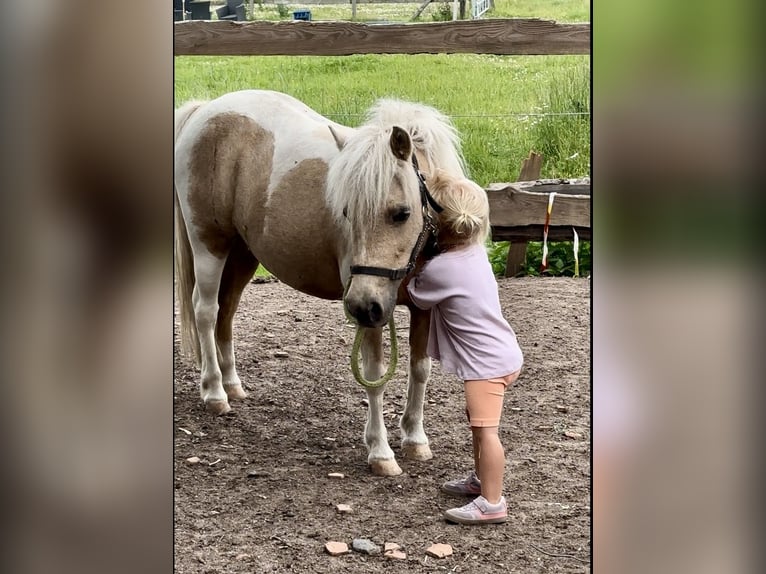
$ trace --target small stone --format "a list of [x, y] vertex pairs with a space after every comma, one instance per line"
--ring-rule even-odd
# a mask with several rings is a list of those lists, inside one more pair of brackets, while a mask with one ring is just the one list
[[443, 558], [449, 556], [453, 554], [453, 550], [451, 546], [447, 544], [437, 543], [431, 546], [426, 550], [426, 554], [433, 557], [438, 558]]
[[235, 560], [239, 561], [243, 561], [248, 559], [249, 557], [250, 559], [250, 555], [245, 553], [241, 553], [237, 555], [236, 554]]
[[351, 506], [346, 504], [336, 504], [336, 509], [339, 513], [344, 514], [349, 514], [353, 512], [353, 510]]
[[289, 356], [289, 354], [287, 352], [283, 351], [277, 351], [275, 352], [274, 353], [274, 357], [277, 358], [288, 358]]
[[348, 546], [345, 542], [328, 541], [325, 545], [326, 552], [333, 556], [338, 556], [347, 553], [349, 550]]
[[388, 558], [399, 560], [406, 560], [407, 556], [403, 551], [399, 550], [390, 550], [385, 552], [384, 551], [384, 556]]
[[247, 476], [250, 478], [256, 478], [267, 477], [271, 474], [270, 473], [265, 471], [259, 470], [253, 470], [249, 472], [248, 472]]
[[352, 550], [365, 554], [372, 555], [379, 554], [381, 551], [380, 547], [375, 544], [371, 541], [367, 539], [354, 539], [352, 542]]
[[342, 479], [346, 476], [342, 473], [334, 472], [333, 473], [329, 473], [327, 476], [330, 478], [338, 479]]
[[563, 413], [567, 413], [569, 410], [567, 406], [563, 405], [556, 405], [555, 408], [558, 411]]
[[572, 439], [579, 440], [583, 438], [583, 436], [581, 433], [570, 431], [564, 431], [563, 434], [565, 436]]
[[389, 551], [398, 550], [402, 548], [399, 544], [392, 542], [386, 542], [384, 545], [384, 551]]
[[193, 456], [186, 459], [186, 462], [190, 464], [198, 464], [202, 461], [201, 460], [200, 458], [196, 456]]

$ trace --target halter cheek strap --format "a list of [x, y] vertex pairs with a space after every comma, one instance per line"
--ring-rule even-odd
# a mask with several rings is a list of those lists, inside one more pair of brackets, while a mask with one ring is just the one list
[[404, 268], [392, 269], [378, 267], [354, 265], [350, 267], [350, 275], [370, 275], [384, 277], [394, 281], [401, 280], [414, 270], [416, 260], [431, 235], [436, 233], [437, 228], [433, 218], [428, 208], [430, 206], [437, 213], [443, 212], [443, 207], [438, 204], [428, 190], [424, 175], [420, 172], [417, 160], [413, 152], [412, 159], [412, 164], [419, 181], [419, 186], [423, 216], [423, 227], [411, 252], [408, 263]]
[[419, 181], [419, 185], [422, 202], [424, 206], [423, 197], [436, 213], [440, 213], [443, 211], [443, 207], [437, 203], [427, 188], [424, 175], [422, 173], [419, 169], [418, 160], [413, 152], [412, 159], [412, 163]]

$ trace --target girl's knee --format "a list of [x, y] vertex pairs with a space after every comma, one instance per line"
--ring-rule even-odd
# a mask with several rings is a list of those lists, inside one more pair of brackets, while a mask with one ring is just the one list
[[474, 426], [471, 427], [474, 434], [480, 439], [498, 437], [498, 426]]

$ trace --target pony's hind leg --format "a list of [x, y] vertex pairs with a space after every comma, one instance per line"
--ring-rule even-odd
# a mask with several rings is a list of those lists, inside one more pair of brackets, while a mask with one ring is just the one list
[[218, 303], [219, 307], [215, 333], [218, 352], [218, 360], [222, 375], [223, 388], [229, 399], [242, 399], [247, 397], [236, 370], [233, 343], [232, 328], [233, 318], [238, 307], [243, 290], [252, 278], [259, 262], [252, 254], [241, 239], [237, 238], [234, 242], [225, 264], [222, 275], [218, 295]]
[[411, 307], [410, 334], [410, 358], [406, 405], [400, 423], [400, 427], [402, 434], [402, 453], [407, 458], [422, 461], [432, 459], [432, 454], [428, 439], [423, 428], [423, 414], [426, 385], [430, 373], [431, 361], [427, 354], [427, 345], [430, 317], [430, 312]]
[[[401, 469], [395, 459], [394, 454], [388, 443], [382, 404], [385, 385], [379, 387], [366, 389], [369, 405], [364, 437], [368, 452], [368, 463], [374, 475], [381, 476], [395, 476], [401, 474]], [[361, 349], [364, 375], [367, 380], [378, 380], [384, 372], [382, 341], [382, 328], [365, 329]]]
[[192, 300], [200, 347], [200, 360], [201, 366], [200, 393], [207, 410], [215, 414], [226, 414], [230, 409], [227, 397], [222, 385], [222, 379], [215, 338], [215, 331], [218, 308], [218, 292], [226, 258], [219, 258], [203, 248], [195, 251], [194, 264], [195, 282]]

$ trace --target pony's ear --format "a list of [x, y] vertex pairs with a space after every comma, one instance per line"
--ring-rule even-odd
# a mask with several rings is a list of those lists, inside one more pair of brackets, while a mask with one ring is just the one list
[[393, 126], [390, 141], [390, 146], [393, 153], [398, 159], [405, 161], [409, 161], [412, 154], [412, 143], [409, 134], [403, 129], [397, 126]]
[[334, 130], [332, 126], [328, 124], [327, 128], [328, 127], [334, 139], [339, 151], [342, 150], [346, 142], [336, 130]]

